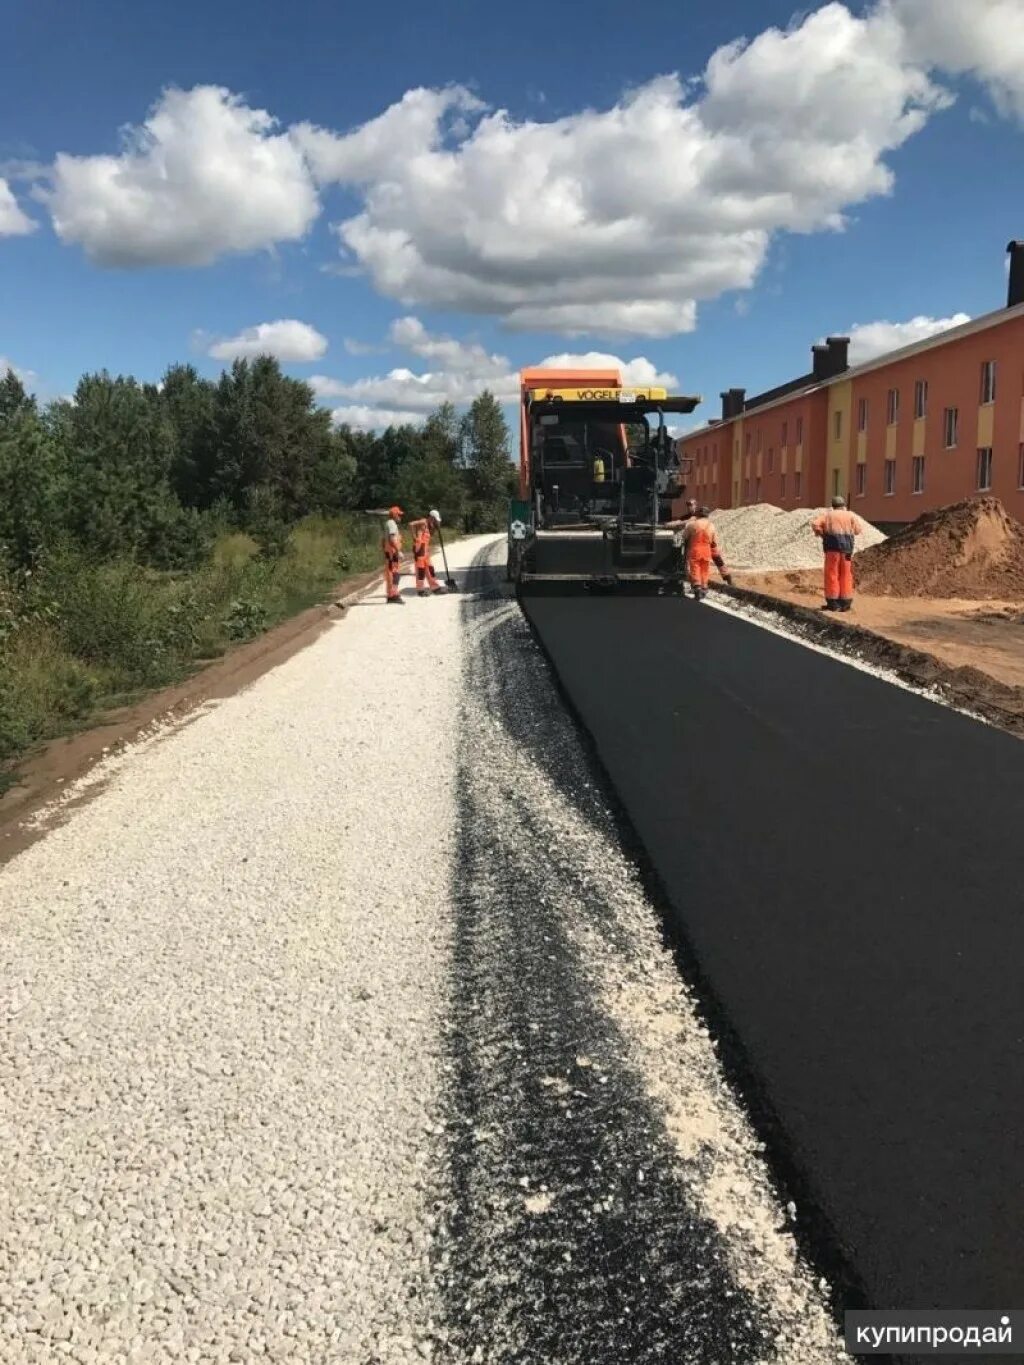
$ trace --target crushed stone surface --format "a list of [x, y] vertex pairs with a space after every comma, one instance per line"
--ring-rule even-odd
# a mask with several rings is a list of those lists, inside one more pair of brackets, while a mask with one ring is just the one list
[[[786, 511], [771, 504], [763, 503], [733, 509], [717, 510], [711, 516], [718, 531], [724, 559], [730, 568], [751, 571], [795, 570], [819, 568], [822, 563], [822, 545], [811, 529], [812, 522], [826, 509], [818, 508], [802, 508]], [[857, 541], [858, 552], [881, 543], [887, 538], [875, 527], [861, 518], [866, 531]]]
[[448, 551], [464, 593], [392, 609], [375, 593], [304, 652], [185, 726], [118, 755], [105, 789], [0, 871], [0, 1143], [8, 1156], [0, 1212], [0, 1360], [22, 1362], [411, 1362], [818, 1362], [844, 1358], [821, 1285], [800, 1257], [753, 1132], [722, 1077], [713, 1045], [679, 976], [585, 750], [503, 579], [503, 543], [476, 539]]

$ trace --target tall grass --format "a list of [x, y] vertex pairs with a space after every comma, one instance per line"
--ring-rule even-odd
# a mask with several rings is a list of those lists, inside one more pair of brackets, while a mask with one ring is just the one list
[[97, 563], [68, 548], [51, 553], [31, 576], [0, 580], [0, 789], [10, 778], [12, 761], [38, 742], [80, 726], [99, 710], [186, 676], [201, 661], [216, 657], [232, 643], [250, 638], [290, 615], [323, 599], [343, 575], [376, 568], [379, 558], [377, 529], [364, 519], [310, 517], [282, 537], [283, 553], [268, 553], [249, 535], [227, 531], [216, 540], [207, 562], [190, 573], [159, 572], [125, 561]]

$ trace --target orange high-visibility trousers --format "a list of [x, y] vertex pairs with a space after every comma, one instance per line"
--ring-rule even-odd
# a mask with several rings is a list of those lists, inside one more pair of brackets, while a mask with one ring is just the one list
[[824, 571], [824, 594], [827, 602], [844, 604], [852, 603], [854, 592], [854, 584], [852, 560], [840, 551], [826, 550], [825, 554]]
[[385, 563], [385, 576], [386, 594], [388, 599], [398, 598], [400, 594], [398, 585], [400, 577], [401, 565], [401, 553], [399, 549], [386, 541], [384, 545]]
[[710, 552], [701, 553], [691, 551], [687, 559], [687, 565], [689, 581], [693, 587], [706, 589], [709, 583], [711, 560]]
[[429, 550], [429, 539], [424, 539], [414, 544], [414, 557], [417, 592], [425, 592], [428, 588], [432, 591], [440, 591], [441, 585], [436, 577]]

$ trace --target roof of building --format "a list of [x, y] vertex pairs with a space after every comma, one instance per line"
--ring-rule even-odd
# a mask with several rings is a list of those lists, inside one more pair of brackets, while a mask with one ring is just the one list
[[779, 386], [747, 402], [743, 411], [732, 418], [719, 419], [685, 435], [682, 440], [690, 440], [726, 423], [756, 412], [760, 414], [798, 396], [807, 396], [838, 383], [848, 382], [871, 372], [912, 358], [920, 354], [960, 340], [1006, 322], [1024, 318], [1024, 303], [1011, 307], [1004, 307], [900, 349], [881, 355], [827, 379], [816, 380], [810, 375]]

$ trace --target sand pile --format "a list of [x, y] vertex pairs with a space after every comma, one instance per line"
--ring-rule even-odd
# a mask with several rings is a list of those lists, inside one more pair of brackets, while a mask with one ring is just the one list
[[[720, 537], [725, 559], [730, 568], [752, 571], [796, 570], [820, 568], [823, 558], [821, 542], [812, 532], [811, 524], [824, 510], [803, 508], [787, 511], [766, 503], [712, 513]], [[883, 533], [865, 521], [865, 535], [858, 540], [858, 549], [879, 544], [885, 540]]]
[[950, 597], [970, 599], [1015, 599], [1024, 597], [1024, 526], [1009, 516], [999, 498], [988, 497], [966, 500], [922, 515], [902, 532], [856, 558], [858, 586], [868, 593], [901, 597]]

